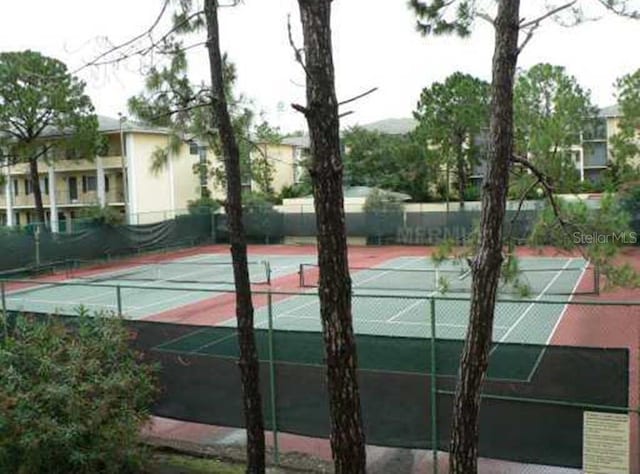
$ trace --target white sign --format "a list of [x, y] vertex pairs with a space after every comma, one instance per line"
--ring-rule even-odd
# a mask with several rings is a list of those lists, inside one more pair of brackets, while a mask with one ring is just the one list
[[617, 414], [585, 411], [583, 419], [583, 470], [585, 474], [629, 474], [629, 453], [630, 441], [629, 418], [628, 414]]

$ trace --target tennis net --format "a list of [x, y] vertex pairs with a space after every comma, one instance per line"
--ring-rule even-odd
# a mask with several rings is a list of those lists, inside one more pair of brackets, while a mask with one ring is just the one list
[[[379, 290], [454, 293], [467, 293], [471, 292], [472, 278], [471, 271], [466, 267], [452, 268], [411, 268], [369, 267], [350, 267], [353, 288]], [[507, 281], [501, 281], [498, 290], [500, 294], [524, 296], [531, 294], [566, 295], [585, 294], [596, 294], [598, 286], [597, 277], [592, 268], [527, 268], [520, 271]], [[319, 282], [319, 266], [314, 264], [302, 264], [299, 271], [300, 286], [310, 288], [317, 287]]]
[[[87, 268], [82, 266], [82, 262], [77, 262], [68, 270], [70, 278], [83, 281], [100, 282], [118, 281], [145, 282], [157, 281], [166, 283], [209, 284], [234, 284], [233, 266], [231, 262], [208, 262], [200, 261], [196, 262], [184, 261], [157, 261], [134, 264], [128, 263], [125, 267], [113, 268], [104, 267], [98, 268]], [[265, 261], [248, 261], [250, 282], [254, 284], [270, 284], [271, 272], [269, 262]]]

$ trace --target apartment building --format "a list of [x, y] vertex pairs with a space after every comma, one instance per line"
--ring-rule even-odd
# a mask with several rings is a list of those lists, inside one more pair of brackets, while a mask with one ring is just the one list
[[[153, 213], [176, 210], [188, 200], [197, 197], [198, 182], [192, 170], [193, 160], [186, 144], [177, 156], [171, 156], [165, 168], [157, 173], [151, 171], [152, 152], [157, 148], [167, 144], [167, 131], [125, 121], [99, 116], [99, 131], [106, 136], [107, 148], [105, 155], [82, 159], [74, 159], [40, 160], [38, 166], [47, 223], [54, 232], [69, 230], [69, 222], [80, 216], [82, 208], [99, 205], [112, 207], [125, 215], [130, 223], [142, 223], [154, 220]], [[37, 220], [30, 173], [26, 164], [19, 164], [5, 169], [5, 190], [0, 199], [0, 219], [7, 226], [22, 226]]]
[[[201, 194], [202, 187], [206, 187], [214, 197], [224, 198], [224, 190], [218, 187], [204, 174], [197, 174], [198, 165], [205, 160], [212, 162], [217, 159], [212, 152], [194, 142], [185, 142], [178, 152], [170, 155], [165, 166], [157, 172], [152, 170], [153, 151], [168, 144], [168, 130], [99, 115], [99, 130], [106, 138], [108, 146], [105, 155], [77, 160], [40, 160], [38, 167], [47, 223], [54, 232], [70, 231], [70, 222], [81, 215], [82, 209], [91, 206], [109, 206], [122, 213], [129, 224], [143, 224], [165, 220], [185, 211], [189, 201], [197, 199]], [[23, 226], [36, 221], [35, 203], [28, 165], [19, 164], [11, 167], [2, 167], [4, 188], [0, 193], [0, 225]], [[294, 148], [288, 145], [264, 145], [268, 157], [275, 163], [274, 187], [277, 191], [294, 181]], [[250, 189], [254, 184], [248, 181], [245, 186]]]
[[[571, 155], [581, 181], [597, 182], [601, 180], [612, 159], [611, 139], [618, 131], [618, 126], [621, 116], [619, 105], [613, 105], [599, 109], [599, 115], [593, 120], [591, 129], [583, 132], [580, 138], [580, 142], [571, 147]], [[473, 170], [472, 181], [478, 184], [482, 181], [486, 165], [482, 160]], [[476, 145], [481, 149], [486, 142], [486, 137], [478, 137]], [[640, 157], [637, 157], [637, 163], [640, 164]]]

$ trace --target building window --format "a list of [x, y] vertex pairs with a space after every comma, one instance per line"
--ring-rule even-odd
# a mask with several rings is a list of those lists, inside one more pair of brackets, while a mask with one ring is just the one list
[[189, 149], [190, 155], [199, 155], [199, 146], [197, 142], [193, 141], [189, 142]]
[[109, 185], [109, 177], [110, 176], [106, 175], [104, 177], [104, 183], [105, 193], [108, 193], [110, 188]]
[[29, 195], [33, 192], [33, 188], [31, 179], [25, 179], [24, 182], [25, 195]]
[[98, 190], [97, 189], [97, 180], [96, 176], [83, 176], [82, 179], [82, 185], [83, 193], [85, 193]]
[[15, 214], [15, 225], [18, 227], [20, 227], [21, 223], [20, 220], [20, 214], [21, 213], [17, 212]]
[[32, 221], [32, 217], [30, 212], [26, 212], [26, 216], [27, 226], [29, 223], [30, 225]]
[[44, 194], [49, 195], [49, 181], [48, 177], [44, 177], [41, 182], [42, 189], [44, 190]]
[[607, 146], [605, 142], [592, 142], [584, 144], [584, 167], [597, 166], [607, 166]]
[[19, 194], [19, 184], [17, 179], [15, 179], [13, 180], [14, 196], [18, 196]]
[[590, 121], [586, 127], [583, 133], [583, 140], [587, 141], [596, 140], [607, 140], [607, 126], [605, 118], [597, 118]]

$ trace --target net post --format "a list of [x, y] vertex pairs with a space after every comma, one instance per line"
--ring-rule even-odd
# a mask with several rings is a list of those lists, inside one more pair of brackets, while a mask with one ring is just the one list
[[600, 294], [600, 265], [596, 262], [594, 265], [593, 277], [594, 279], [594, 289], [595, 295], [599, 296]]
[[299, 285], [300, 287], [304, 287], [303, 267], [303, 266], [302, 262], [299, 266], [299, 272], [298, 270], [299, 276]]
[[437, 384], [436, 337], [436, 300], [432, 297], [430, 300], [430, 315], [431, 337], [430, 357], [431, 393], [431, 435], [433, 463], [433, 473], [438, 474], [438, 442], [437, 419]]
[[270, 397], [270, 401], [272, 428], [274, 455], [274, 461], [275, 465], [279, 465], [279, 454], [278, 431], [277, 415], [276, 408], [277, 406], [276, 399], [275, 364], [274, 351], [275, 353], [273, 334], [273, 315], [272, 294], [269, 290], [267, 295], [268, 301], [268, 337], [269, 359]]
[[269, 261], [265, 260], [264, 263], [266, 275], [266, 279], [267, 285], [271, 285], [271, 269]]
[[122, 300], [121, 289], [120, 285], [116, 285], [116, 290], [117, 308], [117, 312], [118, 316], [122, 318], [123, 317], [122, 304]]

